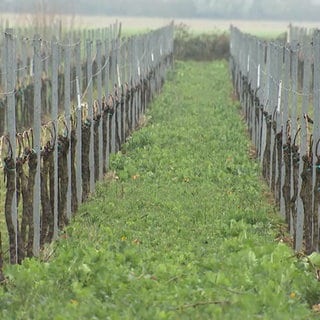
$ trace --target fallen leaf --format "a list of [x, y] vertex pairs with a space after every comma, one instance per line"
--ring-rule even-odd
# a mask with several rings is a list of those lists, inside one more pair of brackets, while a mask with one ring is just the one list
[[320, 303], [318, 304], [316, 304], [312, 306], [312, 310], [315, 312], [320, 312]]

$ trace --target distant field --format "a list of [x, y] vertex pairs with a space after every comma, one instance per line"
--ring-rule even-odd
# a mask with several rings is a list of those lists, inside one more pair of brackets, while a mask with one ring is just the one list
[[[56, 16], [47, 16], [44, 20], [50, 24], [54, 21], [62, 20], [63, 24], [67, 27], [74, 26], [84, 28], [96, 28], [108, 26], [117, 20], [122, 22], [125, 30], [138, 31], [158, 28], [167, 24], [171, 21], [174, 20], [176, 24], [182, 23], [187, 25], [196, 32], [207, 32], [215, 30], [223, 31], [227, 31], [231, 24], [240, 28], [244, 31], [259, 35], [275, 35], [286, 31], [289, 24], [289, 21], [261, 21], [239, 20], [221, 20], [199, 19], [180, 19], [137, 17], [125, 17], [103, 16], [80, 16], [58, 15]], [[2, 25], [9, 24], [11, 26], [19, 25], [20, 26], [30, 25], [34, 21], [39, 21], [44, 19], [42, 17], [29, 15], [0, 14], [0, 21], [2, 21]], [[320, 27], [320, 23], [310, 22], [292, 22], [298, 26], [303, 26], [309, 28]]]

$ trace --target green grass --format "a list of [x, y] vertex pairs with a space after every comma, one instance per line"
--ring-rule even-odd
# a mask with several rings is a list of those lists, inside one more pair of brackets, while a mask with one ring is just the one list
[[266, 188], [260, 179], [260, 167], [248, 157], [249, 144], [244, 125], [240, 118], [238, 108], [229, 97], [231, 92], [227, 63], [218, 61], [213, 63], [177, 63], [175, 72], [165, 86], [163, 94], [157, 98], [148, 115], [148, 125], [132, 135], [121, 152], [112, 158], [111, 165], [115, 173], [97, 188], [96, 195], [80, 208], [78, 215], [57, 242], [44, 250], [42, 262], [35, 259], [25, 260], [21, 266], [6, 266], [5, 272], [8, 279], [0, 291], [0, 319], [7, 319], [241, 319], [309, 319], [313, 316], [309, 306], [319, 302], [320, 294], [317, 281], [304, 263], [294, 258], [293, 252], [286, 244], [275, 241], [280, 221], [272, 205], [265, 197]]

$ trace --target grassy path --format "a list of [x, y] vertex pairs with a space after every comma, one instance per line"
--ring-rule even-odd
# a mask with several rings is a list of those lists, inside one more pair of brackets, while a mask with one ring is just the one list
[[99, 187], [94, 198], [82, 207], [75, 220], [58, 242], [45, 250], [44, 259], [51, 258], [45, 263], [27, 259], [21, 267], [7, 267], [8, 283], [0, 292], [0, 319], [255, 319], [311, 319], [312, 313], [308, 304], [319, 303], [318, 284], [302, 263], [291, 257], [293, 253], [286, 245], [275, 241], [278, 220], [271, 205], [263, 195], [265, 190], [260, 180], [260, 167], [248, 157], [249, 143], [237, 109], [229, 97], [231, 90], [226, 62], [209, 63], [179, 63], [171, 80], [166, 85], [163, 93], [153, 105], [149, 115], [149, 124], [134, 135], [123, 148], [123, 153], [113, 157], [112, 165], [115, 175], [109, 175], [107, 183]]

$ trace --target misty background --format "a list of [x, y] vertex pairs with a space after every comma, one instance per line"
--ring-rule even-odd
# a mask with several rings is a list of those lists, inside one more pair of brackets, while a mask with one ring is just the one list
[[259, 19], [268, 20], [314, 21], [320, 21], [320, 0], [66, 0], [0, 0], [0, 9], [1, 13], [37, 13], [83, 15], [134, 16], [153, 17], [188, 18], [229, 19], [238, 19], [255, 20]]

